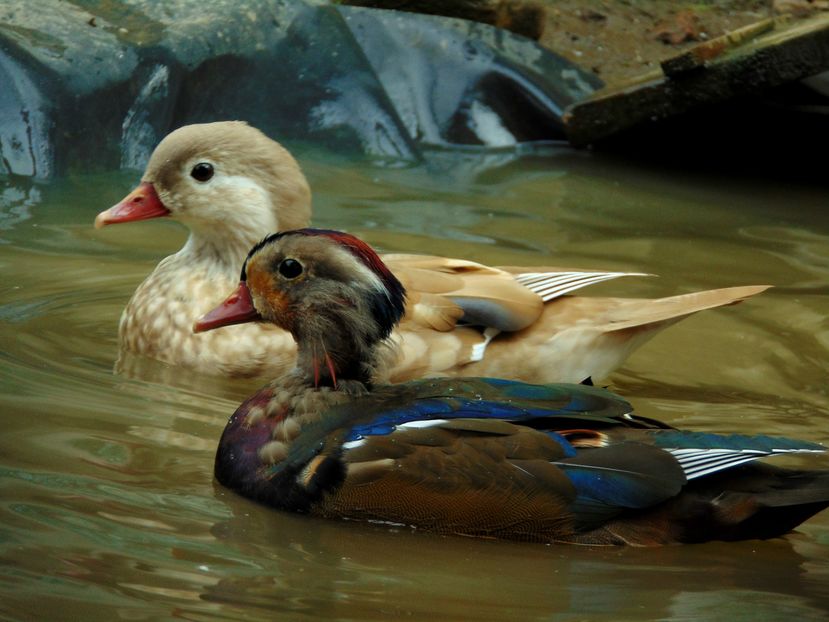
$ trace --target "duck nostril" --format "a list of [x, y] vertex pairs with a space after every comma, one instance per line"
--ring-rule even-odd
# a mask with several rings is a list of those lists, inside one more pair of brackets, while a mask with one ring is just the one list
[[142, 203], [144, 200], [144, 196], [140, 195], [133, 197], [132, 202], [133, 203]]

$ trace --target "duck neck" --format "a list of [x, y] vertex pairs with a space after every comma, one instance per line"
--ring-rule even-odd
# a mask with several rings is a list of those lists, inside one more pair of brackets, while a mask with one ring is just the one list
[[371, 385], [382, 344], [359, 327], [340, 324], [333, 330], [325, 333], [307, 334], [294, 334], [298, 344], [297, 370], [304, 378], [308, 385], [317, 388], [326, 386], [337, 389], [342, 384], [357, 382], [367, 386]]
[[210, 272], [218, 271], [231, 279], [238, 278], [244, 260], [251, 246], [259, 240], [256, 236], [243, 234], [229, 235], [224, 231], [219, 236], [208, 233], [191, 231], [186, 243], [177, 255], [183, 261], [189, 265], [201, 265], [207, 267]]

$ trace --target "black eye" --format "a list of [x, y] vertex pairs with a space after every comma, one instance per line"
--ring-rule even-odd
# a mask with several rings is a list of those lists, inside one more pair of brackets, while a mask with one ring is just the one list
[[288, 279], [293, 279], [299, 276], [303, 271], [303, 267], [301, 263], [291, 258], [287, 258], [280, 262], [278, 269], [279, 273], [284, 277]]
[[213, 165], [205, 162], [200, 162], [193, 167], [190, 174], [194, 179], [200, 182], [205, 182], [211, 179], [214, 173]]

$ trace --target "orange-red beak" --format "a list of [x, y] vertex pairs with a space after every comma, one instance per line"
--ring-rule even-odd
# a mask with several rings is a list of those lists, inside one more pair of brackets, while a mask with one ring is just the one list
[[100, 228], [106, 225], [127, 222], [150, 219], [169, 215], [170, 211], [162, 203], [152, 184], [144, 181], [120, 202], [108, 209], [98, 214], [95, 220], [95, 228]]
[[249, 288], [243, 280], [234, 292], [221, 304], [197, 320], [192, 328], [195, 333], [203, 332], [224, 326], [249, 322], [263, 319], [254, 307]]

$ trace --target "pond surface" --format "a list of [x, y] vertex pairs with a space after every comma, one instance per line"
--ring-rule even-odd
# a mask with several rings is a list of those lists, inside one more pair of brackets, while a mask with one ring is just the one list
[[[212, 480], [213, 451], [228, 416], [256, 383], [224, 383], [155, 364], [144, 379], [115, 376], [118, 315], [135, 287], [162, 257], [180, 248], [185, 231], [173, 222], [145, 222], [93, 230], [93, 217], [133, 188], [137, 172], [71, 178], [39, 187], [11, 179], [0, 189], [0, 617], [15, 620], [418, 620], [824, 620], [829, 606], [829, 510], [781, 540], [646, 549], [549, 546], [452, 538], [378, 526], [316, 520], [269, 511], [221, 489]], [[660, 278], [629, 278], [595, 287], [589, 293], [647, 298], [731, 285], [772, 283], [775, 289], [737, 306], [701, 313], [665, 331], [634, 354], [625, 367], [605, 380], [646, 415], [698, 430], [776, 433], [829, 444], [829, 324], [829, 217], [825, 190], [767, 180], [738, 181], [673, 172], [645, 172], [619, 162], [561, 151], [484, 169], [475, 153], [461, 162], [406, 170], [350, 165], [307, 152], [299, 154], [315, 190], [316, 223], [357, 233], [384, 250], [439, 253], [499, 264], [540, 264], [656, 273]], [[829, 469], [829, 458], [818, 456], [789, 461]]]

